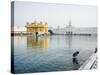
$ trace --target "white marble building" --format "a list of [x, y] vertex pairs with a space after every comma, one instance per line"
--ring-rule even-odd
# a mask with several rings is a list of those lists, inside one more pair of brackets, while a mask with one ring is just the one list
[[97, 28], [95, 27], [87, 27], [89, 28], [83, 27], [85, 28], [81, 27], [83, 28], [78, 27], [74, 27], [70, 28], [69, 27], [65, 28], [59, 28], [61, 29], [54, 28], [50, 29], [54, 32], [53, 33], [61, 34], [65, 34], [69, 32], [72, 32], [74, 34], [97, 34]]

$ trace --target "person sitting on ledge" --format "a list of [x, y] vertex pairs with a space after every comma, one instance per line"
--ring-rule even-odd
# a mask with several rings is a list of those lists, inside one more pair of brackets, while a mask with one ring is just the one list
[[77, 51], [73, 53], [73, 64], [79, 64], [78, 61], [77, 56], [79, 53], [79, 51]]

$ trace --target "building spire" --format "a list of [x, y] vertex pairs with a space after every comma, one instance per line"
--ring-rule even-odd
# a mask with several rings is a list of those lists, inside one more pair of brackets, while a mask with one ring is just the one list
[[69, 22], [69, 26], [72, 26], [72, 23], [70, 19]]

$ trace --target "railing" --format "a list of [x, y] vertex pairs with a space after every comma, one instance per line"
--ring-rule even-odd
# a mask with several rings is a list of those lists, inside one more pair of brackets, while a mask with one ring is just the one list
[[[86, 62], [78, 69], [81, 70], [85, 70], [94, 69], [92, 68], [94, 64], [97, 60], [97, 53], [95, 53], [91, 56], [90, 56], [88, 60], [86, 60]], [[97, 63], [96, 62], [96, 64], [97, 64]]]

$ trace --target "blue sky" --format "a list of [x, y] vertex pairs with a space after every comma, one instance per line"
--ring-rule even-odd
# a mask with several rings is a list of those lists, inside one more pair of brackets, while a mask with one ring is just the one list
[[39, 21], [43, 21], [43, 22], [47, 21], [49, 26], [50, 27], [54, 27], [54, 28], [59, 26], [62, 27], [66, 27], [66, 24], [67, 26], [70, 19], [71, 21], [73, 26], [78, 27], [96, 27], [97, 25], [97, 15], [98, 17], [97, 11], [97, 7], [95, 6], [76, 5], [62, 4], [45, 3], [24, 2], [22, 1], [23, 2], [17, 1], [15, 1], [14, 4], [14, 25], [17, 26], [25, 26], [26, 24], [26, 22], [31, 22], [35, 20], [39, 22]]

